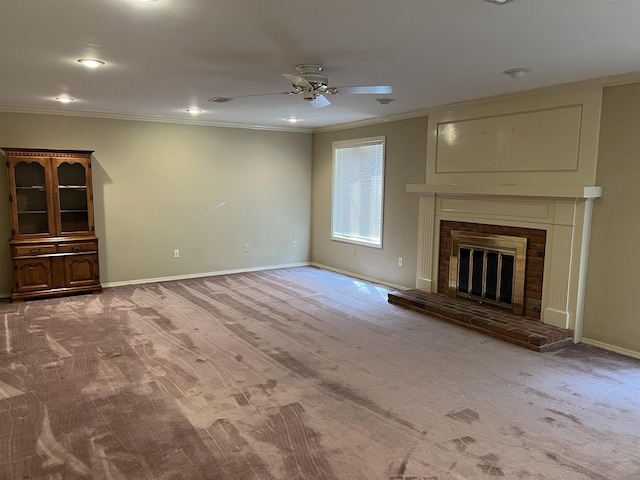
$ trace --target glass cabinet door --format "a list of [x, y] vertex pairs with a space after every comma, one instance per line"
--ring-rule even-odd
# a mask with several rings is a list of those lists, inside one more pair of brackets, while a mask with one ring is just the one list
[[15, 186], [16, 206], [18, 235], [28, 235], [49, 234], [50, 230], [49, 219], [50, 221], [46, 175], [46, 169], [44, 164], [37, 161], [18, 161], [14, 166], [13, 171]]
[[88, 232], [90, 229], [90, 213], [89, 192], [87, 182], [87, 173], [85, 164], [62, 160], [57, 165], [57, 185], [59, 200], [59, 209], [60, 213], [59, 222], [60, 234], [66, 234], [81, 232]]

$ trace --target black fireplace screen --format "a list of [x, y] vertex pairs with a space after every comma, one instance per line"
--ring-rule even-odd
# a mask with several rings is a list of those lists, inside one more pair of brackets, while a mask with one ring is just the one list
[[507, 307], [519, 314], [523, 314], [524, 278], [524, 270], [526, 262], [526, 238], [502, 235], [484, 234], [456, 231], [452, 231], [452, 245], [450, 265], [449, 295], [463, 297]]
[[513, 296], [514, 266], [515, 260], [514, 255], [506, 254], [494, 251], [465, 248], [460, 248], [458, 258], [458, 293], [464, 293], [480, 299], [493, 301], [509, 305], [513, 305]]

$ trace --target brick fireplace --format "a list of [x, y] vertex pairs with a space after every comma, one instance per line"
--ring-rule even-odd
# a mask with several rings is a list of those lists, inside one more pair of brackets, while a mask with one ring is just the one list
[[434, 185], [408, 185], [408, 191], [420, 193], [419, 244], [416, 286], [421, 290], [432, 293], [447, 293], [448, 287], [451, 234], [453, 230], [527, 237], [527, 255], [525, 275], [524, 316], [541, 320], [544, 324], [574, 330], [574, 341], [578, 342], [581, 336], [584, 295], [590, 228], [592, 201], [601, 195], [600, 187], [539, 187]]

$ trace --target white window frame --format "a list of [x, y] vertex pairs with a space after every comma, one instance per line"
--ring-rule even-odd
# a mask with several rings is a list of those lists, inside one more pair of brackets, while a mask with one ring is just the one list
[[[386, 136], [378, 136], [351, 140], [337, 141], [332, 143], [332, 182], [331, 225], [331, 239], [337, 241], [376, 248], [382, 249], [383, 231], [384, 195], [385, 177]], [[380, 204], [376, 206], [379, 217], [380, 225], [380, 237], [376, 240], [371, 237], [345, 234], [337, 231], [337, 196], [339, 193], [336, 188], [338, 159], [337, 153], [340, 149], [355, 148], [369, 145], [381, 145], [382, 149], [380, 189]]]

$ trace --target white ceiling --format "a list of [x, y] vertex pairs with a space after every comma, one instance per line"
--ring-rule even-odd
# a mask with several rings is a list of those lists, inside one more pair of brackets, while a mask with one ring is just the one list
[[[471, 99], [640, 70], [640, 0], [518, 0], [499, 6], [480, 0], [165, 0], [144, 3], [134, 0], [0, 0], [0, 111], [64, 111], [68, 113], [120, 117], [151, 118], [168, 121], [292, 128], [285, 118], [300, 118], [294, 128], [308, 129], [399, 114]], [[298, 95], [277, 95], [238, 98], [223, 104], [207, 102], [210, 98], [286, 92], [289, 86], [281, 73], [296, 73], [294, 67], [302, 62], [323, 64], [331, 86], [392, 85], [394, 102], [382, 107], [373, 95], [328, 95], [333, 105], [315, 110]], [[107, 63], [97, 71], [84, 68], [75, 60], [85, 57], [99, 58]], [[526, 77], [515, 81], [501, 72], [518, 66], [532, 69]], [[66, 106], [54, 100], [63, 94], [77, 99]], [[196, 119], [184, 110], [191, 106], [204, 110]]]

